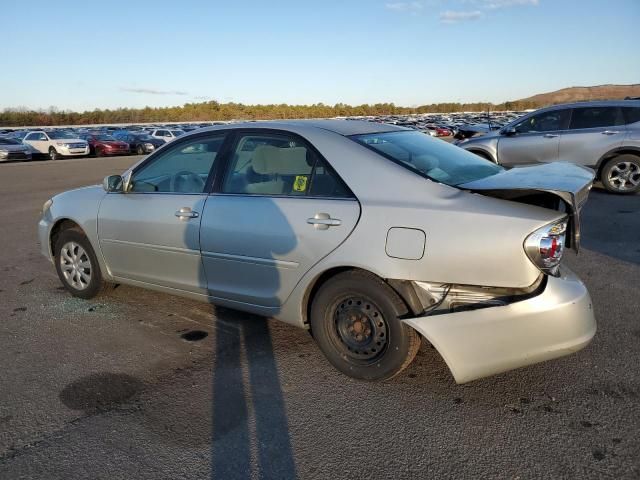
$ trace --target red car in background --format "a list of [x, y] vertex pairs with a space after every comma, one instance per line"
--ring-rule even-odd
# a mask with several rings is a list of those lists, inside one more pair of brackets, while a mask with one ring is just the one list
[[88, 142], [90, 149], [90, 154], [99, 157], [99, 156], [116, 155], [130, 155], [130, 147], [128, 143], [116, 139], [110, 135], [106, 134], [86, 134], [81, 137]]

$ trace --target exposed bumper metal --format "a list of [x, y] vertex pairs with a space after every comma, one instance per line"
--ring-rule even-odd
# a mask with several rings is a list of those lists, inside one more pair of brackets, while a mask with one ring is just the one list
[[584, 284], [569, 270], [563, 266], [560, 277], [549, 277], [545, 290], [539, 296], [507, 305], [470, 311], [408, 319], [403, 320], [418, 331], [438, 350], [450, 369], [457, 383], [462, 383], [528, 365], [563, 356], [579, 350], [588, 344], [596, 333], [596, 322], [589, 294]]

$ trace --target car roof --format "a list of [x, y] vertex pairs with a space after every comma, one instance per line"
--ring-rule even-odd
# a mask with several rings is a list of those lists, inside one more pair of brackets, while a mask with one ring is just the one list
[[598, 100], [596, 101], [591, 101], [575, 102], [562, 104], [558, 104], [539, 109], [539, 111], [544, 110], [551, 109], [564, 108], [587, 107], [602, 107], [606, 106], [623, 107], [640, 107], [640, 100]]
[[333, 119], [319, 119], [317, 120], [292, 120], [243, 122], [207, 127], [197, 130], [198, 133], [217, 130], [235, 128], [266, 129], [287, 129], [293, 127], [299, 127], [325, 130], [345, 136], [363, 134], [410, 130], [406, 128], [394, 125], [378, 123], [366, 121]]

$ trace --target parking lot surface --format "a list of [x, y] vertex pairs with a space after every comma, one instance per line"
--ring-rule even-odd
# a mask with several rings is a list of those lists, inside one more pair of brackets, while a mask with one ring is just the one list
[[640, 478], [640, 196], [613, 196], [595, 188], [583, 216], [583, 250], [566, 261], [589, 286], [600, 329], [591, 346], [571, 356], [463, 385], [456, 385], [442, 360], [425, 341], [415, 362], [399, 376], [385, 383], [363, 383], [341, 375], [330, 367], [306, 331], [251, 315], [123, 285], [92, 301], [76, 300], [63, 290], [52, 265], [40, 256], [35, 227], [43, 202], [59, 191], [99, 182], [106, 175], [121, 172], [140, 157], [118, 157], [0, 165], [1, 235], [0, 270], [0, 478], [113, 478], [434, 478]]

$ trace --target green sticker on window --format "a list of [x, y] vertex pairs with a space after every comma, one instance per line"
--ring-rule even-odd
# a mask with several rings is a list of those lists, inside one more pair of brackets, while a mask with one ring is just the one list
[[302, 175], [298, 175], [295, 179], [293, 186], [293, 190], [298, 192], [302, 192], [306, 191], [307, 185], [307, 176]]

